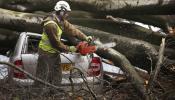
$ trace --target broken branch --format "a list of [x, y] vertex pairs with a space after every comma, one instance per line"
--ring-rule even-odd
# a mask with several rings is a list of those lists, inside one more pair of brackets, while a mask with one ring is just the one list
[[66, 93], [66, 91], [59, 87], [49, 83], [40, 79], [36, 77], [24, 70], [10, 63], [6, 62], [4, 62], [0, 61], [0, 64], [4, 64], [9, 66], [10, 67], [14, 68], [14, 69], [24, 73], [25, 74], [30, 78], [45, 85], [46, 85], [58, 90], [59, 92], [63, 92]]

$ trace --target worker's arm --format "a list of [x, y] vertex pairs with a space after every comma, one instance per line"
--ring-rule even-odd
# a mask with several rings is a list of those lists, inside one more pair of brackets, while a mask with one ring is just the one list
[[73, 36], [74, 36], [82, 40], [86, 40], [87, 36], [79, 30], [76, 28], [74, 28], [76, 27], [71, 24], [66, 20], [64, 20], [64, 24], [65, 32], [72, 35]]
[[50, 42], [53, 47], [60, 51], [60, 50], [63, 51], [68, 51], [69, 49], [69, 47], [63, 44], [60, 39], [61, 37], [62, 36], [57, 36], [57, 27], [54, 23], [50, 23], [46, 25], [45, 24], [44, 29], [45, 33], [47, 34]]

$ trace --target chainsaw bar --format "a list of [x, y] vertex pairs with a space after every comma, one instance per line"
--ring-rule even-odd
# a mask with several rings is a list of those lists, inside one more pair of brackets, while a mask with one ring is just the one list
[[102, 45], [100, 45], [97, 47], [104, 48], [111, 48], [116, 46], [116, 43], [114, 42], [109, 42], [111, 43], [106, 43]]

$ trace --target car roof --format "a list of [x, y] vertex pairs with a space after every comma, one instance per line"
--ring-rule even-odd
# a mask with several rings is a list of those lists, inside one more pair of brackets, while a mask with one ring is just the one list
[[22, 32], [21, 35], [34, 36], [41, 37], [42, 35], [38, 33], [28, 32]]

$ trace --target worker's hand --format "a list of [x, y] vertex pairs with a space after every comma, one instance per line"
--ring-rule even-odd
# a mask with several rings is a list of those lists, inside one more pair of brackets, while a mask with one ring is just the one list
[[86, 39], [87, 42], [91, 42], [92, 40], [92, 36], [87, 36]]
[[77, 50], [78, 49], [74, 46], [69, 46], [69, 51], [72, 52], [76, 52]]

